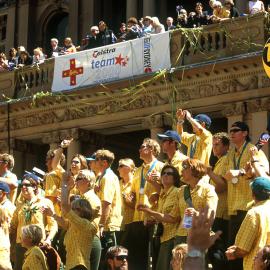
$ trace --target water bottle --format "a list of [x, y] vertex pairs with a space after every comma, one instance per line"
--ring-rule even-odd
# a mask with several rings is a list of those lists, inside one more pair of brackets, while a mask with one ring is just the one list
[[183, 220], [182, 227], [186, 229], [190, 229], [192, 226], [192, 216], [188, 215], [185, 214]]

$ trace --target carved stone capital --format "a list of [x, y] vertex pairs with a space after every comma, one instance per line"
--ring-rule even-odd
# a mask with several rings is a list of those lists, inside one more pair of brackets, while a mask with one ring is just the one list
[[147, 117], [142, 120], [142, 127], [147, 129], [158, 128], [162, 128], [164, 125], [164, 116], [161, 114], [157, 114], [159, 115], [154, 115]]
[[52, 132], [43, 134], [42, 139], [42, 143], [47, 144], [60, 143], [61, 139], [60, 138], [60, 133], [57, 131]]
[[267, 111], [269, 109], [270, 105], [270, 98], [260, 98], [262, 99], [257, 99], [248, 101], [247, 104], [247, 112], [251, 113], [263, 111]]
[[243, 102], [236, 102], [238, 103], [226, 104], [225, 106], [222, 113], [224, 117], [239, 115], [246, 113], [246, 111], [245, 106]]

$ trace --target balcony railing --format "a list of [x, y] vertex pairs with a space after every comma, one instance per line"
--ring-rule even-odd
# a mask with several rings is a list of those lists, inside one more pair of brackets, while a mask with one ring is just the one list
[[[199, 29], [180, 29], [176, 30], [171, 33], [171, 42], [170, 46], [171, 56], [171, 62], [173, 67], [178, 67], [193, 64], [207, 62], [251, 52], [261, 51], [268, 37], [268, 17], [264, 14], [257, 14], [250, 17], [242, 17], [222, 22], [222, 23], [205, 26]], [[48, 59], [42, 64], [36, 66], [26, 67], [10, 72], [1, 72], [0, 77], [0, 101], [4, 101], [8, 98], [19, 98], [32, 95], [38, 92], [50, 92], [53, 80], [54, 66], [54, 59]]]

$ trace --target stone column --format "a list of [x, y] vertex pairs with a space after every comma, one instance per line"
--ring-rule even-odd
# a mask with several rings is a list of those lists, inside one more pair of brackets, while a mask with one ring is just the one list
[[15, 26], [16, 20], [15, 16], [16, 14], [16, 8], [15, 4], [11, 4], [8, 9], [7, 20], [6, 38], [6, 44], [5, 51], [7, 54], [10, 48], [15, 46], [15, 42], [14, 37], [15, 39]]
[[239, 103], [234, 103], [225, 105], [225, 107], [222, 112], [225, 117], [227, 117], [228, 121], [228, 133], [231, 126], [232, 124], [237, 121], [244, 121], [244, 117], [243, 116], [245, 112], [245, 110], [243, 102], [237, 102]]
[[82, 38], [90, 31], [90, 27], [93, 26], [94, 22], [94, 0], [84, 0], [82, 1], [81, 16], [82, 20], [81, 24], [81, 30]]
[[29, 27], [29, 20], [30, 16], [29, 7], [29, 1], [20, 1], [18, 9], [18, 45], [22, 45], [23, 46], [27, 49], [29, 45], [28, 42]]
[[69, 21], [68, 34], [72, 39], [74, 44], [78, 44], [78, 25], [79, 11], [79, 7], [78, 2], [80, 1], [69, 1], [69, 12], [70, 10], [69, 17]]
[[156, 16], [155, 0], [143, 0], [143, 16]]
[[137, 0], [127, 0], [126, 3], [126, 20], [128, 20], [128, 18], [132, 16], [137, 17]]

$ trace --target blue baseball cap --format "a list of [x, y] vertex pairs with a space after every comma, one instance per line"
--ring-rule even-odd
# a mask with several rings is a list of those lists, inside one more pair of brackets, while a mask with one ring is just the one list
[[96, 158], [96, 154], [95, 153], [93, 154], [89, 157], [86, 157], [86, 159], [89, 163], [89, 161], [94, 161]]
[[171, 139], [179, 143], [181, 143], [181, 138], [177, 132], [172, 130], [169, 130], [167, 131], [163, 134], [157, 134], [158, 138], [161, 140], [167, 139]]
[[251, 185], [251, 189], [255, 192], [260, 192], [264, 190], [266, 191], [270, 191], [270, 179], [265, 177], [258, 177], [256, 178], [255, 178], [253, 182], [249, 185]]
[[197, 115], [196, 115], [194, 119], [198, 122], [204, 122], [207, 128], [209, 128], [211, 124], [211, 122], [212, 122], [210, 117], [208, 115], [204, 114], [199, 114]]
[[23, 181], [24, 179], [28, 179], [30, 178], [34, 180], [35, 182], [39, 183], [43, 181], [43, 179], [35, 174], [31, 172], [25, 171], [25, 174], [23, 176]]
[[4, 192], [9, 194], [10, 193], [10, 189], [7, 183], [3, 182], [0, 182], [0, 190], [2, 190]]

